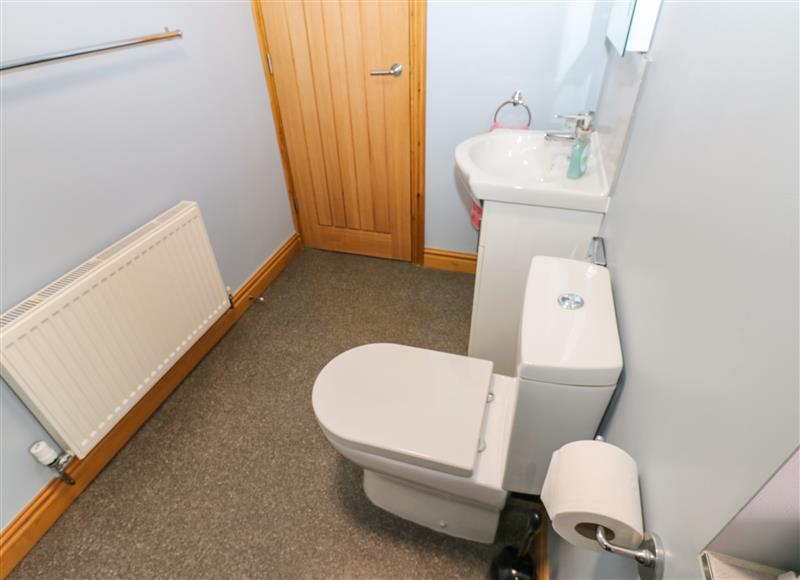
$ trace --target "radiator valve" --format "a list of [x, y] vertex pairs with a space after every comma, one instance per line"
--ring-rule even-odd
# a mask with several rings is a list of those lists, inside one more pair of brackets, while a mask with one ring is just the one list
[[75, 480], [66, 474], [66, 467], [73, 458], [73, 454], [68, 452], [64, 452], [59, 455], [56, 451], [45, 442], [40, 440], [36, 442], [30, 447], [29, 451], [36, 459], [41, 464], [57, 472], [60, 478], [68, 484], [75, 485]]

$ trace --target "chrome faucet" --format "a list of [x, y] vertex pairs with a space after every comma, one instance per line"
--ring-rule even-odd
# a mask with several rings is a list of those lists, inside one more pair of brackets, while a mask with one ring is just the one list
[[583, 130], [592, 130], [594, 121], [594, 112], [590, 111], [582, 114], [564, 115], [556, 114], [554, 118], [563, 120], [567, 131], [555, 132], [546, 132], [545, 136], [545, 140], [550, 141], [574, 141], [577, 137], [577, 132], [579, 128]]

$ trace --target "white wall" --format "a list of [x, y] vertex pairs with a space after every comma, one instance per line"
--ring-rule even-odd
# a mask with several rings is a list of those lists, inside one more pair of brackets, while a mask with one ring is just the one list
[[[475, 253], [477, 246], [477, 233], [468, 222], [469, 198], [456, 181], [453, 158], [455, 146], [465, 138], [488, 131], [496, 108], [518, 88], [531, 109], [535, 128], [549, 130], [562, 128], [553, 118], [555, 113], [575, 113], [594, 108], [602, 82], [605, 65], [604, 38], [611, 4], [587, 2], [428, 2], [426, 167], [426, 247]], [[524, 123], [526, 118], [521, 110], [499, 119], [510, 123]]]
[[[668, 552], [665, 579], [701, 578], [698, 554], [795, 449], [800, 439], [798, 376], [798, 161], [800, 149], [798, 142], [798, 5], [794, 3], [663, 3], [629, 145], [604, 228], [625, 361], [624, 377], [602, 429], [608, 440], [628, 451], [639, 463], [645, 527], [660, 534]], [[552, 578], [636, 578], [635, 568], [620, 557], [590, 553], [555, 540], [551, 554]]]
[[[185, 38], [2, 74], [0, 143], [2, 150], [0, 307], [4, 310], [180, 200], [198, 200], [226, 283], [236, 290], [293, 232], [292, 224], [254, 26], [249, 3], [138, 3], [2, 3], [0, 12], [3, 60], [158, 32], [165, 26], [184, 30]], [[0, 526], [4, 526], [51, 478], [27, 453], [29, 444], [47, 435], [4, 383], [0, 389]]]

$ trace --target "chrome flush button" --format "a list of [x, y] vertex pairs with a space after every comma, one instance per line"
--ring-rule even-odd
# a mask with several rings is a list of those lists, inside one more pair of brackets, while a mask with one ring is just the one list
[[558, 304], [564, 309], [573, 310], [578, 309], [584, 306], [584, 302], [583, 298], [579, 295], [574, 293], [564, 293], [558, 297]]

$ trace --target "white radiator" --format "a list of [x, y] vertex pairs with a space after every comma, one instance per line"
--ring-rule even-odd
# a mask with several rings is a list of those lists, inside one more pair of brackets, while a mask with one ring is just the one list
[[60, 445], [82, 459], [207, 329], [231, 306], [197, 203], [184, 201], [114, 244], [0, 316], [0, 373]]

